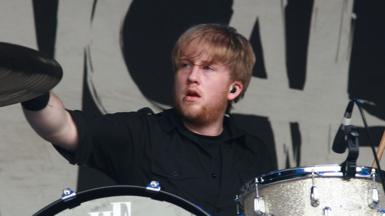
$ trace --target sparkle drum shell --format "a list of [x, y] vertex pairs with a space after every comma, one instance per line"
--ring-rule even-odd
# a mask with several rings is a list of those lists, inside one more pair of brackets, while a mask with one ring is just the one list
[[344, 179], [339, 165], [322, 165], [316, 166], [289, 169], [272, 172], [261, 176], [243, 186], [239, 195], [239, 201], [240, 215], [253, 216], [339, 216], [376, 216], [385, 215], [385, 211], [380, 207], [385, 207], [385, 198], [382, 186], [379, 177], [379, 171], [368, 167], [356, 167], [356, 173], [355, 177], [348, 179]]

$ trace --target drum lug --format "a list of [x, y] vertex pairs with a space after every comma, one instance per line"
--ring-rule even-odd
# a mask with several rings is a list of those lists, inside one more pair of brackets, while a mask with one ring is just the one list
[[146, 187], [147, 190], [156, 191], [154, 192], [159, 192], [161, 189], [160, 183], [157, 181], [154, 180], [150, 182]]
[[330, 207], [327, 207], [323, 208], [323, 216], [332, 216], [332, 209]]
[[265, 202], [263, 198], [264, 197], [259, 196], [259, 182], [258, 178], [255, 178], [255, 189], [256, 191], [254, 201], [254, 211], [256, 214], [256, 216], [270, 216], [267, 213]]
[[377, 208], [379, 203], [379, 193], [377, 189], [376, 182], [375, 169], [372, 169], [371, 172], [372, 183], [372, 187], [369, 191], [369, 204], [368, 206], [373, 209]]
[[66, 201], [67, 201], [76, 197], [76, 192], [70, 188], [65, 188], [65, 190], [64, 188], [61, 196], [61, 200]]
[[316, 186], [312, 186], [311, 189], [310, 200], [311, 198], [311, 204], [314, 208], [315, 207], [319, 206], [320, 203], [319, 196], [318, 188]]
[[311, 204], [314, 208], [315, 207], [319, 206], [320, 202], [319, 192], [317, 186], [315, 186], [315, 173], [313, 169], [312, 171], [312, 185], [310, 191], [310, 198]]
[[242, 209], [240, 200], [239, 195], [236, 195], [234, 201], [236, 204], [236, 216], [244, 216], [242, 212], [243, 209]]
[[265, 202], [263, 198], [264, 197], [257, 197], [255, 198], [254, 199], [254, 210], [257, 216], [268, 216], [268, 214], [266, 214], [266, 209]]
[[369, 192], [370, 199], [369, 203], [369, 207], [373, 209], [378, 207], [379, 201], [379, 193], [377, 189], [376, 188], [372, 188]]

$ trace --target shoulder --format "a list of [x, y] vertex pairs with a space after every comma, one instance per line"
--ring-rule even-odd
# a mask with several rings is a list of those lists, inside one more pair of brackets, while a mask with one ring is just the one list
[[268, 118], [259, 116], [243, 114], [232, 114], [230, 118], [231, 120], [232, 127], [234, 127], [243, 134], [247, 142], [252, 142], [258, 145], [269, 144], [267, 145], [274, 144], [274, 140], [273, 131], [270, 122]]
[[148, 117], [154, 115], [154, 112], [150, 108], [146, 107], [135, 111], [127, 112], [123, 112], [109, 113], [101, 115], [99, 114], [97, 115], [78, 110], [67, 110], [79, 128], [81, 126], [90, 127], [107, 127], [135, 125], [139, 125], [142, 123], [146, 122]]
[[167, 132], [172, 130], [177, 127], [178, 121], [178, 117], [175, 109], [170, 109], [164, 110], [156, 113], [151, 109], [146, 107], [133, 112], [124, 112], [108, 114], [103, 117], [111, 120], [120, 124], [129, 125], [130, 127], [134, 127], [139, 128], [140, 125], [153, 129], [161, 129]]
[[109, 113], [99, 117], [101, 119], [108, 119], [118, 121], [131, 121], [137, 119], [137, 120], [149, 117], [150, 116], [154, 115], [154, 112], [149, 108], [147, 106], [136, 111], [127, 112], [123, 112]]
[[256, 155], [256, 156], [269, 164], [271, 164], [273, 168], [277, 166], [276, 153], [276, 149], [275, 144], [274, 137], [271, 125], [268, 118], [259, 116], [240, 114], [231, 115], [231, 121], [234, 125], [232, 126], [238, 129], [235, 130], [241, 131], [242, 136], [241, 137], [242, 146], [252, 153]]
[[232, 115], [229, 117], [225, 117], [225, 125], [229, 132], [231, 137], [234, 139], [240, 138], [246, 144], [260, 145], [264, 143], [264, 139], [260, 136], [260, 130], [256, 129], [253, 125], [248, 122], [249, 123], [246, 123], [238, 118], [237, 119], [237, 115]]

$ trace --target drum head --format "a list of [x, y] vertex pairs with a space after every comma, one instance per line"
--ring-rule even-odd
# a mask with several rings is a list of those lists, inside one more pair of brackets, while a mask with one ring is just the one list
[[192, 215], [205, 216], [209, 215], [197, 206], [190, 202], [170, 193], [163, 191], [152, 191], [143, 187], [135, 186], [110, 186], [108, 187], [97, 188], [81, 192], [70, 198], [57, 200], [33, 215], [36, 216], [45, 216], [50, 215], [67, 216], [82, 215], [95, 216], [106, 215], [110, 216], [114, 215], [141, 216], [156, 215], [179, 216], [188, 216]]

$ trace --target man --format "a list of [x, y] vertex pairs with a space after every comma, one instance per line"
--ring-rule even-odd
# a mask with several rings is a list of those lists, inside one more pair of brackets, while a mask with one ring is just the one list
[[60, 100], [53, 94], [47, 94], [27, 102], [22, 103], [26, 117], [37, 133], [50, 142], [72, 163], [91, 166], [102, 171], [111, 177], [119, 184], [146, 186], [152, 180], [159, 181], [162, 189], [182, 197], [196, 204], [213, 215], [235, 215], [235, 207], [234, 198], [244, 184], [258, 175], [275, 169], [276, 161], [274, 148], [268, 146], [256, 137], [237, 128], [228, 114], [232, 103], [244, 95], [250, 80], [255, 59], [250, 43], [233, 28], [216, 24], [202, 24], [190, 28], [180, 37], [175, 46], [172, 55], [175, 72], [175, 108], [154, 115], [149, 108], [134, 112], [109, 114], [98, 118], [93, 118], [80, 111], [67, 111]]

